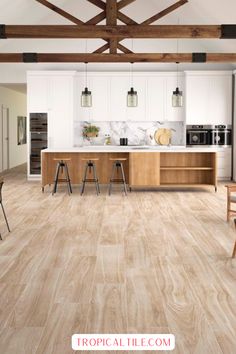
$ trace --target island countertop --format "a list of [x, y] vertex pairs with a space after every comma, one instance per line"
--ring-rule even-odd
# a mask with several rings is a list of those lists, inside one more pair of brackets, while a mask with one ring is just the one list
[[49, 148], [42, 150], [42, 153], [100, 153], [123, 153], [146, 152], [172, 152], [170, 153], [177, 152], [191, 153], [198, 152], [206, 153], [213, 152], [218, 152], [223, 151], [223, 147], [208, 146], [202, 147], [197, 147], [175, 146], [147, 146], [149, 145], [141, 146], [119, 146], [109, 145], [111, 146], [105, 145], [90, 145], [86, 146], [67, 148]]

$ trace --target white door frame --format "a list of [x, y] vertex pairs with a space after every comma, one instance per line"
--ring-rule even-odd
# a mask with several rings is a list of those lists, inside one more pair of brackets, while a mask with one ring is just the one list
[[[1, 139], [0, 143], [1, 147], [1, 155], [2, 167], [1, 165], [2, 172], [8, 169], [9, 169], [9, 108], [3, 105], [1, 105], [1, 118], [0, 122], [1, 126]], [[4, 117], [6, 117], [6, 136], [4, 136]], [[6, 142], [8, 143], [4, 144], [4, 139], [8, 141]], [[5, 166], [7, 168], [4, 168], [4, 164]], [[5, 155], [6, 157], [6, 162], [5, 159]], [[6, 146], [6, 150], [5, 152], [5, 148]], [[6, 152], [6, 156], [5, 154]]]

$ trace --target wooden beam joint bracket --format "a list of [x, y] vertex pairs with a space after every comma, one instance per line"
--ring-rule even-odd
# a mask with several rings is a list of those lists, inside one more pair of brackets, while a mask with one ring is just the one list
[[37, 63], [38, 61], [38, 54], [36, 53], [23, 53], [22, 56], [23, 62], [26, 63]]
[[207, 57], [206, 53], [192, 53], [192, 62], [195, 63], [205, 63], [207, 61]]
[[236, 25], [234, 24], [229, 24], [225, 25], [221, 25], [221, 39], [236, 39]]
[[0, 24], [0, 39], [6, 39], [7, 38], [6, 35], [6, 26], [4, 24]]

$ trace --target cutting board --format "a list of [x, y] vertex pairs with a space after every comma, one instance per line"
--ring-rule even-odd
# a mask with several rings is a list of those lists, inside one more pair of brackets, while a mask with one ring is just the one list
[[170, 129], [164, 128], [158, 128], [154, 134], [154, 138], [157, 144], [164, 145], [168, 145], [170, 142], [171, 137], [172, 133]]

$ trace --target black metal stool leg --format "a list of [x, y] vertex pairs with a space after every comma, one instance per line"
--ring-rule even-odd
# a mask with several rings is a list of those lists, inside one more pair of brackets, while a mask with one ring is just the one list
[[98, 180], [96, 172], [96, 168], [94, 162], [92, 166], [93, 170], [94, 180], [97, 193], [98, 196], [100, 192]]
[[57, 189], [58, 180], [60, 169], [60, 165], [58, 162], [57, 167], [54, 180], [54, 185], [52, 195], [55, 193], [56, 193]]
[[9, 232], [10, 232], [10, 229], [7, 218], [4, 208], [2, 203], [1, 201], [1, 205], [3, 213], [7, 227]]
[[86, 169], [85, 167], [84, 177], [82, 181], [81, 194], [80, 192], [81, 196], [84, 192], [85, 186], [87, 176], [87, 172], [89, 165], [88, 167], [88, 163], [86, 163]]
[[125, 195], [127, 195], [127, 189], [125, 177], [123, 166], [122, 162], [120, 165], [121, 169], [122, 177], [124, 188]]
[[68, 194], [70, 195], [71, 192], [72, 194], [72, 190], [69, 174], [68, 167], [66, 163], [65, 163], [64, 167], [65, 165], [66, 182], [67, 180]]
[[116, 166], [116, 162], [113, 163], [111, 178], [110, 177], [109, 191], [109, 195], [111, 195], [112, 185], [112, 183], [113, 179]]

